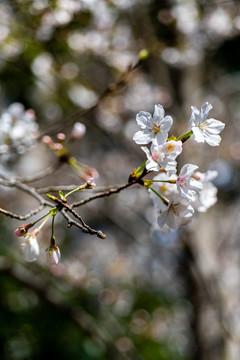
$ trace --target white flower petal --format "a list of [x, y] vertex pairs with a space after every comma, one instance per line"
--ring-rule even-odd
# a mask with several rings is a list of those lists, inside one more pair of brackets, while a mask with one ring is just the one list
[[185, 164], [182, 168], [180, 172], [179, 177], [184, 177], [184, 178], [188, 177], [188, 178], [192, 176], [195, 170], [199, 168], [198, 167], [197, 165], [189, 164]]
[[218, 120], [214, 119], [213, 120], [212, 118], [207, 120], [207, 129], [209, 132], [210, 130], [212, 134], [217, 134], [222, 131], [225, 127], [225, 124], [222, 122]]
[[166, 133], [158, 132], [156, 135], [154, 143], [158, 144], [156, 145], [161, 145], [165, 143], [167, 139], [168, 134]]
[[157, 122], [158, 126], [160, 122], [164, 117], [165, 113], [164, 109], [162, 105], [158, 104], [159, 105], [155, 105], [155, 109], [154, 111], [153, 118], [154, 122]]
[[172, 229], [177, 230], [179, 226], [177, 222], [177, 215], [176, 217], [172, 211], [171, 210], [168, 214], [168, 215], [166, 219], [166, 224]]
[[29, 236], [26, 241], [26, 245], [25, 243], [23, 249], [23, 254], [26, 261], [31, 262], [35, 261], [39, 255], [40, 252], [38, 243], [36, 238], [32, 236]]
[[173, 120], [171, 116], [167, 116], [163, 119], [162, 119], [160, 127], [161, 131], [168, 132], [170, 129], [173, 123]]
[[144, 130], [140, 130], [134, 134], [133, 139], [136, 143], [141, 145], [150, 143], [151, 142], [153, 137], [151, 133], [148, 132], [150, 131]]
[[200, 130], [199, 127], [194, 126], [193, 128], [192, 126], [192, 130], [194, 135], [194, 140], [198, 142], [202, 142], [203, 144], [204, 140], [204, 136], [203, 131]]
[[182, 217], [187, 218], [192, 217], [192, 216], [194, 213], [194, 208], [190, 205], [188, 205], [180, 214]]
[[151, 113], [142, 111], [140, 112], [136, 115], [136, 119], [137, 123], [140, 127], [140, 128], [144, 129], [149, 127], [148, 126], [149, 123], [152, 119]]
[[211, 146], [219, 146], [219, 145], [221, 141], [221, 137], [218, 135], [211, 134], [211, 135], [206, 132], [205, 135], [205, 141]]
[[160, 214], [157, 219], [158, 226], [161, 228], [166, 224], [166, 220], [168, 215], [167, 208], [166, 206], [166, 209], [162, 210]]
[[207, 119], [209, 111], [213, 108], [212, 105], [207, 102], [203, 104], [201, 108], [201, 113], [202, 121], [205, 121]]
[[190, 119], [190, 125], [193, 126], [198, 126], [201, 121], [201, 114], [199, 110], [200, 109], [198, 109], [194, 106], [192, 106], [191, 109], [192, 109], [192, 113]]

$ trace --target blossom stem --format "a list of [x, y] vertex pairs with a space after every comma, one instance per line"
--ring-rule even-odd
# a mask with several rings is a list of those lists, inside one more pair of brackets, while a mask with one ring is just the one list
[[77, 191], [82, 190], [86, 188], [86, 182], [85, 184], [78, 187], [67, 193], [64, 197], [65, 198], [71, 194]]
[[51, 209], [49, 213], [43, 217], [47, 217], [44, 220], [36, 230], [34, 230], [34, 234], [37, 235], [39, 233], [41, 229], [47, 221], [52, 214], [54, 213], [55, 215], [53, 215], [54, 217], [56, 214], [57, 209], [56, 208], [52, 208], [54, 209]]
[[149, 180], [152, 182], [161, 182], [165, 183], [176, 184], [176, 180]]
[[53, 248], [56, 246], [54, 232], [54, 222], [56, 214], [56, 213], [52, 215], [52, 229], [51, 242], [50, 247]]
[[186, 141], [190, 138], [193, 133], [192, 129], [191, 131], [188, 132], [182, 135], [176, 139], [176, 141], [181, 140], [182, 142], [182, 143]]
[[154, 189], [150, 186], [149, 189], [153, 191], [163, 202], [167, 207], [169, 203], [169, 200], [166, 198], [162, 196]]
[[43, 219], [50, 214], [51, 214], [51, 210], [52, 211], [51, 209], [49, 212], [40, 218], [35, 221], [29, 224], [31, 224], [31, 228], [33, 226], [38, 222]]

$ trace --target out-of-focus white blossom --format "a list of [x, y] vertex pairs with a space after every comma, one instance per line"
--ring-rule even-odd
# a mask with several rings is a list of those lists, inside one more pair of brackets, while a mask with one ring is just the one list
[[38, 257], [40, 252], [39, 247], [36, 236], [35, 236], [31, 234], [27, 234], [25, 237], [25, 243], [22, 244], [23, 254], [26, 261], [31, 262], [35, 261]]
[[207, 119], [209, 111], [212, 109], [212, 105], [207, 102], [202, 105], [201, 110], [197, 109], [196, 107], [192, 106], [192, 112], [190, 122], [194, 136], [194, 139], [198, 142], [202, 142], [202, 143], [206, 142], [212, 146], [218, 146], [222, 138], [218, 134], [225, 128], [225, 124], [218, 120], [212, 119]]
[[211, 182], [218, 176], [218, 172], [214, 170], [209, 170], [205, 173], [196, 172], [194, 175], [195, 179], [202, 183], [202, 189], [197, 200], [195, 201], [194, 201], [193, 205], [196, 210], [200, 212], [206, 212], [208, 208], [214, 205], [217, 201], [217, 189], [215, 185]]
[[168, 132], [172, 125], [173, 121], [171, 116], [165, 116], [165, 111], [161, 105], [155, 105], [155, 110], [153, 116], [150, 113], [142, 111], [137, 114], [136, 119], [139, 126], [142, 130], [139, 131], [133, 136], [133, 140], [138, 144], [147, 144], [151, 142], [151, 141], [155, 141], [159, 145], [163, 144], [167, 139], [168, 135]]
[[194, 179], [192, 176], [194, 172], [198, 167], [198, 166], [190, 164], [185, 164], [182, 168], [178, 177], [176, 181], [178, 191], [181, 196], [190, 201], [192, 201], [196, 199], [196, 195], [201, 191], [202, 187], [203, 187], [201, 182]]
[[35, 121], [35, 114], [33, 110], [29, 110], [25, 111], [23, 105], [19, 103], [13, 103], [8, 109], [3, 112], [0, 118], [0, 154], [9, 153], [13, 153], [15, 152], [21, 154], [34, 145], [36, 138], [38, 134], [38, 125]]
[[217, 7], [210, 15], [205, 18], [205, 24], [207, 25], [207, 29], [211, 36], [214, 34], [216, 36], [226, 37], [230, 35], [231, 35], [233, 28], [233, 24], [232, 19], [229, 13], [224, 9], [220, 7]]
[[86, 108], [93, 106], [97, 101], [97, 96], [95, 92], [81, 85], [74, 85], [69, 89], [68, 94], [70, 98], [76, 105], [80, 106], [85, 109]]
[[85, 135], [86, 131], [86, 126], [83, 124], [79, 122], [76, 122], [73, 127], [71, 134], [71, 139], [75, 140], [79, 140], [80, 139]]

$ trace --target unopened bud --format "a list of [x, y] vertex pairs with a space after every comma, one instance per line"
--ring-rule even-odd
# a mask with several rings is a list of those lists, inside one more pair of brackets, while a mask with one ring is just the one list
[[92, 177], [88, 179], [86, 183], [86, 189], [91, 189], [97, 185], [94, 183], [94, 178]]
[[63, 145], [59, 143], [54, 143], [53, 148], [55, 151], [61, 151], [63, 149]]
[[58, 141], [60, 142], [64, 142], [66, 138], [66, 135], [63, 133], [58, 133], [57, 136], [56, 135]]
[[79, 122], [76, 122], [73, 127], [71, 134], [71, 138], [74, 140], [78, 140], [82, 138], [85, 135], [86, 131], [86, 126], [83, 124]]
[[47, 136], [43, 136], [42, 138], [42, 142], [50, 147], [51, 146], [53, 145], [53, 141], [51, 137], [46, 135]]
[[30, 229], [32, 226], [31, 222], [30, 224], [24, 225], [21, 226], [17, 228], [14, 232], [15, 235], [19, 237], [21, 237], [25, 235], [26, 233], [27, 235], [28, 229]]
[[48, 265], [58, 265], [60, 261], [61, 256], [60, 251], [60, 250], [56, 245], [52, 247], [51, 247], [46, 250], [46, 261]]

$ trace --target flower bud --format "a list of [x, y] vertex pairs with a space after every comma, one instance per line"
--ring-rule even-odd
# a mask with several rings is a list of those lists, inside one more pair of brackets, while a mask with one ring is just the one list
[[55, 246], [51, 247], [46, 250], [46, 261], [48, 265], [58, 265], [60, 261], [61, 256], [59, 247]]
[[42, 142], [50, 147], [51, 146], [53, 145], [53, 141], [51, 137], [49, 136], [43, 136], [42, 138]]
[[53, 148], [55, 151], [59, 151], [63, 150], [63, 145], [59, 143], [54, 143]]
[[17, 228], [14, 232], [15, 235], [19, 237], [21, 237], [27, 234], [28, 229], [32, 227], [32, 224], [31, 223], [27, 225], [23, 225]]
[[31, 262], [35, 261], [39, 255], [40, 252], [39, 247], [37, 240], [37, 238], [31, 234], [30, 234], [26, 236], [26, 242], [22, 244], [23, 252], [24, 257], [26, 261]]
[[86, 183], [86, 189], [91, 189], [97, 185], [94, 183], [94, 178], [92, 177], [88, 179]]
[[63, 133], [58, 133], [57, 136], [57, 140], [60, 142], [64, 142], [66, 138], [66, 135]]
[[80, 139], [85, 135], [86, 131], [86, 126], [83, 124], [79, 122], [76, 122], [73, 127], [71, 134], [71, 139], [75, 140], [79, 140]]

